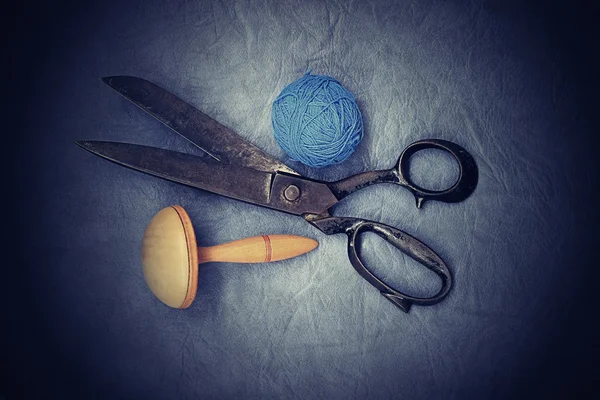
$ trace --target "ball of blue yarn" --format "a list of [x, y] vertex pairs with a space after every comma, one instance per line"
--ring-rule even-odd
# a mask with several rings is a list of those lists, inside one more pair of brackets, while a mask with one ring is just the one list
[[292, 159], [312, 167], [322, 167], [342, 162], [353, 153], [363, 137], [363, 123], [362, 116], [353, 95], [335, 79], [329, 76], [313, 75], [309, 72], [302, 77], [285, 87], [272, 105], [272, 123], [274, 131], [274, 136], [279, 145]]

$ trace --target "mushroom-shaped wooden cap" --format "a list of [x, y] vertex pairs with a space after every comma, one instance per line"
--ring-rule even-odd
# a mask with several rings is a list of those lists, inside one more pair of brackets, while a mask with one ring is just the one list
[[163, 209], [155, 215], [147, 227], [143, 237], [142, 250], [142, 258], [143, 270], [146, 282], [155, 296], [168, 306], [182, 309], [190, 306], [196, 295], [198, 279], [198, 249], [192, 223], [186, 211], [180, 206], [175, 205]]

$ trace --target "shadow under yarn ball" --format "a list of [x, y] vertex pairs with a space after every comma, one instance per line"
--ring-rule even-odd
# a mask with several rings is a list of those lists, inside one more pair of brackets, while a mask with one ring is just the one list
[[344, 161], [353, 153], [363, 137], [363, 123], [362, 116], [353, 95], [335, 79], [329, 76], [313, 75], [308, 72], [302, 77], [285, 87], [273, 103], [272, 110], [272, 121], [275, 139], [283, 150], [293, 159], [311, 167], [323, 167]]

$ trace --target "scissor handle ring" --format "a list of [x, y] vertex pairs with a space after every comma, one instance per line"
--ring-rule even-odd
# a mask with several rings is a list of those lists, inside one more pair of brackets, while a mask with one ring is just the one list
[[[348, 237], [348, 256], [353, 267], [362, 277], [379, 290], [381, 294], [402, 310], [408, 312], [412, 304], [423, 305], [433, 305], [444, 299], [450, 291], [452, 284], [452, 276], [444, 261], [430, 248], [414, 237], [396, 228], [377, 222], [355, 218], [327, 216], [323, 218], [307, 218], [308, 221], [327, 235], [346, 233]], [[407, 255], [434, 272], [441, 278], [442, 284], [438, 292], [434, 296], [425, 298], [415, 297], [402, 293], [388, 285], [371, 272], [360, 258], [357, 249], [357, 238], [364, 232], [372, 232], [378, 235]]]
[[[405, 187], [412, 192], [415, 197], [417, 206], [419, 209], [425, 200], [436, 200], [449, 203], [462, 201], [471, 195], [477, 185], [478, 179], [478, 168], [472, 156], [462, 147], [452, 142], [440, 139], [425, 139], [413, 143], [405, 148], [399, 158], [396, 168], [398, 174], [399, 184]], [[458, 163], [459, 169], [459, 175], [457, 180], [452, 186], [447, 189], [438, 191], [425, 189], [417, 185], [410, 180], [409, 163], [411, 156], [417, 152], [428, 148], [432, 148], [442, 150], [450, 153]]]
[[[431, 249], [419, 240], [396, 228], [383, 224], [366, 220], [357, 220], [353, 227], [348, 230], [348, 255], [353, 266], [360, 275], [379, 290], [381, 294], [405, 312], [408, 312], [412, 304], [423, 305], [433, 305], [444, 299], [451, 289], [452, 279], [450, 272], [443, 260]], [[402, 293], [388, 285], [373, 274], [361, 260], [356, 247], [356, 241], [360, 234], [367, 231], [375, 233], [410, 257], [434, 272], [441, 278], [442, 285], [437, 294], [428, 298], [415, 297]]]

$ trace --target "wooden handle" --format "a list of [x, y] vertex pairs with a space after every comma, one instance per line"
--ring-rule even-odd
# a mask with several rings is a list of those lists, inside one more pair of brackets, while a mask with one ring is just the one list
[[277, 261], [299, 256], [312, 250], [318, 246], [318, 242], [312, 239], [304, 237], [292, 235], [263, 235], [242, 239], [219, 245], [208, 247], [198, 247], [198, 263], [214, 262], [259, 263]]

